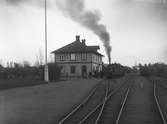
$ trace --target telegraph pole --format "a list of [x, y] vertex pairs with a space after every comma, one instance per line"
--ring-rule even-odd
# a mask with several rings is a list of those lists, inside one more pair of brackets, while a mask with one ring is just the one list
[[49, 77], [48, 68], [47, 55], [47, 1], [45, 0], [45, 61], [44, 74], [44, 78], [45, 82], [49, 82]]

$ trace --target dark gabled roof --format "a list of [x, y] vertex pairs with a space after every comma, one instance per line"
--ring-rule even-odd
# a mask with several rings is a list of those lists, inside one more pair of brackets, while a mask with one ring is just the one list
[[79, 41], [75, 41], [69, 44], [54, 51], [51, 53], [58, 53], [56, 54], [61, 53], [82, 53], [80, 52], [85, 53], [85, 52], [88, 53], [94, 53], [102, 56], [104, 56], [97, 51], [97, 50], [101, 48], [98, 46], [88, 46], [84, 44], [86, 43], [82, 43]]

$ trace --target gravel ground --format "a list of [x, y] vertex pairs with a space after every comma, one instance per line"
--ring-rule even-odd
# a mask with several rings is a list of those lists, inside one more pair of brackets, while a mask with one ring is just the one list
[[90, 79], [86, 79], [84, 80], [77, 80], [65, 81], [56, 83], [52, 83], [44, 85], [40, 85], [31, 87], [17, 88], [6, 90], [0, 91], [0, 124], [55, 124], [60, 117], [61, 117], [66, 113], [71, 110], [71, 108], [80, 103], [81, 101], [99, 81], [100, 80]]

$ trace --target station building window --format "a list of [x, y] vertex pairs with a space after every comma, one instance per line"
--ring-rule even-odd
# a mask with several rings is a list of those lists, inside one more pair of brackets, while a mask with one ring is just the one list
[[76, 55], [75, 54], [71, 54], [70, 59], [72, 60], [76, 60]]
[[83, 60], [87, 60], [87, 54], [86, 53], [82, 53], [81, 56], [82, 61]]
[[65, 54], [61, 54], [60, 57], [60, 61], [65, 61]]
[[76, 72], [76, 66], [71, 66], [71, 74], [77, 73]]

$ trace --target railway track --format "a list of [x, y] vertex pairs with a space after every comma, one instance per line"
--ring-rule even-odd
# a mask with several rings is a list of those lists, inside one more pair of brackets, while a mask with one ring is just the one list
[[[127, 105], [125, 104], [129, 104], [127, 102], [132, 85], [133, 82], [128, 85], [126, 85], [120, 89], [120, 91], [113, 95], [109, 96], [104, 100], [102, 104], [101, 104], [89, 114], [86, 118], [79, 123], [80, 124], [129, 124], [129, 122], [124, 120], [125, 119], [126, 120], [127, 118], [123, 116], [126, 115], [122, 113], [127, 113], [128, 110], [130, 110], [129, 107], [134, 110], [136, 108], [132, 108], [135, 107], [130, 105], [132, 104]], [[158, 100], [158, 94], [156, 88], [156, 84], [154, 81], [153, 86], [153, 92], [150, 97], [152, 101], [151, 100], [150, 108], [154, 108], [149, 111], [149, 113], [153, 116], [151, 116], [152, 118], [149, 117], [149, 114], [145, 122], [144, 121], [142, 122], [147, 123], [151, 122], [153, 124], [167, 124], [165, 118], [165, 116], [160, 105], [160, 103]], [[134, 122], [135, 118], [137, 119], [139, 117], [131, 115], [129, 116], [134, 120], [130, 122]], [[122, 119], [122, 118], [125, 118], [123, 120]], [[139, 110], [135, 111], [138, 112], [138, 111]], [[136, 124], [140, 122], [135, 123]]]
[[109, 96], [118, 90], [124, 83], [124, 82], [118, 86], [117, 87], [112, 85], [111, 80], [104, 80], [103, 85], [98, 86], [97, 88], [93, 90], [87, 98], [79, 105], [74, 109], [66, 116], [61, 120], [60, 119], [59, 124], [80, 124], [84, 122], [84, 119], [90, 115], [91, 115], [96, 112], [97, 116], [96, 116], [97, 118], [99, 114], [97, 114], [102, 112], [102, 109], [100, 108], [104, 107], [105, 100], [106, 101], [109, 97]]
[[163, 122], [163, 124], [167, 124], [167, 107], [166, 102], [167, 104], [167, 97], [166, 99], [167, 93], [167, 87], [165, 83], [161, 80], [154, 80], [154, 95], [157, 106], [159, 110], [159, 112], [161, 116], [161, 118]]
[[[116, 115], [115, 117], [116, 113], [114, 112], [119, 110], [117, 109], [121, 107], [121, 103], [124, 104], [125, 104], [125, 102], [127, 98], [130, 87], [129, 85], [130, 84], [126, 85], [120, 87], [116, 90], [112, 92], [109, 93], [109, 89], [108, 92], [108, 96], [107, 94], [103, 102], [100, 104], [87, 115], [79, 124], [105, 124], [114, 122], [116, 119]], [[125, 97], [124, 101], [123, 98], [123, 97]], [[126, 82], [128, 81], [130, 80], [126, 80]], [[126, 91], [126, 96], [125, 94]]]
[[[156, 82], [152, 81], [153, 82], [153, 86], [152, 84], [150, 85], [149, 83], [151, 89], [152, 86], [153, 91], [150, 95], [149, 97], [150, 101], [150, 103], [145, 104], [141, 104], [142, 102], [141, 103], [140, 101], [140, 106], [137, 106], [134, 103], [136, 102], [130, 102], [124, 105], [120, 111], [120, 113], [124, 113], [123, 114], [119, 114], [117, 120], [115, 124], [126, 124], [133, 123], [138, 124], [142, 123], [140, 124], [145, 124], [149, 123], [154, 124], [167, 124], [164, 117], [164, 113], [162, 111], [162, 107], [161, 109], [160, 103], [158, 99], [158, 95], [157, 91]], [[150, 107], [148, 108], [149, 112], [144, 112], [144, 110], [142, 114], [146, 115], [148, 115], [144, 117], [144, 120], [143, 117], [139, 117], [141, 116], [140, 112], [142, 112], [137, 108], [144, 108], [142, 107], [141, 107], [142, 105]], [[142, 118], [142, 121], [140, 122], [140, 118]], [[134, 91], [130, 94], [134, 93], [135, 90], [133, 89]], [[137, 120], [139, 121], [136, 121]]]
[[[91, 111], [92, 106], [93, 107], [102, 100], [103, 100], [103, 96], [105, 95], [105, 89], [106, 85], [105, 85], [104, 81], [101, 81], [96, 87], [96, 88], [92, 90], [88, 96], [75, 108], [69, 113], [61, 120], [57, 123], [62, 124], [78, 124], [81, 119], [90, 111]], [[94, 99], [94, 101], [91, 101], [91, 99]]]
[[[121, 103], [124, 104], [123, 99], [124, 95], [126, 91], [128, 92], [130, 91], [126, 89], [129, 88], [129, 85], [124, 85], [124, 86], [119, 88], [119, 89], [114, 92], [113, 92], [110, 94], [108, 96], [100, 106], [99, 104], [99, 107], [92, 112], [88, 117], [83, 120], [81, 124], [104, 124], [111, 123], [111, 124], [116, 120], [116, 116], [115, 115], [119, 114], [114, 112], [118, 111], [117, 112], [119, 111], [117, 110], [121, 107]], [[128, 79], [126, 82], [129, 81]], [[126, 94], [127, 97], [127, 92]]]

